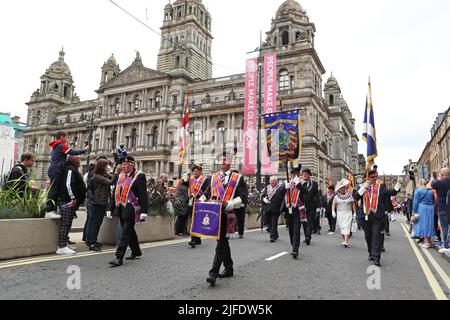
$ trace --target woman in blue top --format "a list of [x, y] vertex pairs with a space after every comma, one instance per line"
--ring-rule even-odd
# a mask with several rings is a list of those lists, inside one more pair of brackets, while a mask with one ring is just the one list
[[424, 238], [424, 242], [421, 246], [428, 249], [432, 247], [432, 243], [431, 238], [435, 237], [434, 218], [434, 209], [435, 200], [434, 195], [431, 189], [431, 184], [422, 179], [419, 182], [419, 187], [416, 191], [414, 195], [413, 206], [413, 213], [419, 214], [419, 220], [414, 226], [413, 232], [415, 237]]

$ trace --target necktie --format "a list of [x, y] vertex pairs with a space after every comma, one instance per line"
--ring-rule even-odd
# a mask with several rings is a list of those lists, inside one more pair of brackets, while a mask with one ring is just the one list
[[227, 174], [225, 173], [221, 173], [221, 181], [223, 186], [227, 185], [226, 184], [226, 182]]

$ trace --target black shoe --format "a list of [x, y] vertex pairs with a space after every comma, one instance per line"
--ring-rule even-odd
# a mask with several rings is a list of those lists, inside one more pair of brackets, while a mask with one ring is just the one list
[[239, 239], [243, 239], [245, 237], [243, 235], [239, 235]]
[[195, 248], [196, 246], [196, 244], [195, 243], [191, 241], [192, 242], [187, 243], [192, 247], [190, 248]]
[[381, 250], [382, 253], [383, 251], [383, 253], [387, 250], [383, 247]]
[[298, 258], [298, 252], [292, 252], [291, 254], [295, 260], [296, 259]]
[[218, 278], [227, 278], [232, 277], [234, 276], [234, 272], [232, 268], [231, 270], [225, 270], [220, 274], [219, 274]]
[[311, 245], [311, 239], [306, 239], [308, 240], [305, 240], [306, 245], [309, 246]]
[[210, 276], [212, 275], [208, 276], [207, 280], [205, 280], [209, 283], [210, 283], [211, 286], [215, 286], [216, 282], [216, 277], [214, 276]]
[[125, 260], [134, 260], [142, 256], [142, 254], [138, 255], [135, 255], [131, 254], [131, 255], [125, 258]]
[[374, 261], [374, 265], [380, 267], [381, 267], [380, 258], [375, 258]]
[[371, 256], [369, 256], [368, 259], [370, 261], [374, 261], [374, 258]]
[[271, 243], [275, 243], [276, 240], [272, 239], [270, 241]]
[[112, 261], [108, 263], [113, 267], [117, 267], [122, 265], [123, 264], [123, 260], [121, 259], [115, 258], [117, 259], [115, 259]]
[[90, 246], [89, 247], [89, 251], [92, 252], [90, 251], [97, 252], [101, 252], [102, 250], [103, 249], [95, 244]]

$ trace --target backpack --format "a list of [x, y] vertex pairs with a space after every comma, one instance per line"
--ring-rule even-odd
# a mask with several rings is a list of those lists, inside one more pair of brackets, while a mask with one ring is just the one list
[[21, 174], [21, 179], [25, 174], [25, 173], [20, 165], [16, 165], [11, 169], [9, 173], [5, 173], [2, 178], [1, 181], [1, 185], [3, 190], [8, 190], [15, 186], [12, 186], [10, 182], [13, 171], [17, 168], [18, 168]]

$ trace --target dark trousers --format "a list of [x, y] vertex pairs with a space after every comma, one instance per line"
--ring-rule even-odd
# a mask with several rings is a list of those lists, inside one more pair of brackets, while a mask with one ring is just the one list
[[274, 212], [269, 212], [270, 222], [271, 220], [270, 229], [270, 239], [272, 240], [276, 240], [279, 238], [278, 229], [278, 223], [280, 215], [280, 213]]
[[61, 174], [50, 174], [50, 172], [49, 171], [49, 176], [51, 183], [49, 191], [47, 197], [48, 201], [46, 207], [46, 212], [49, 212], [56, 211], [57, 206], [57, 202], [59, 195], [61, 180]]
[[315, 212], [314, 219], [313, 231], [316, 233], [317, 232], [321, 231], [321, 227], [320, 222], [321, 213]]
[[244, 235], [245, 223], [245, 208], [237, 210], [236, 211], [237, 227], [239, 236], [243, 236]]
[[185, 235], [188, 234], [187, 229], [188, 214], [185, 215], [178, 215], [175, 224], [175, 234], [177, 235], [181, 234]]
[[368, 249], [369, 255], [375, 258], [381, 258], [382, 233], [383, 222], [383, 218], [376, 218], [370, 215], [369, 217], [369, 221], [363, 221], [363, 229], [365, 233], [365, 237]]
[[287, 222], [289, 232], [290, 242], [293, 248], [292, 252], [298, 253], [299, 251], [300, 244], [301, 238], [301, 225], [300, 216], [298, 210], [294, 209], [292, 215], [288, 214], [285, 215]]
[[92, 212], [92, 203], [90, 199], [86, 199], [86, 213], [87, 215], [85, 223], [83, 230], [83, 236], [82, 241], [84, 241], [85, 242], [87, 238], [87, 228], [90, 215]]
[[223, 264], [226, 270], [233, 270], [233, 261], [231, 257], [231, 252], [229, 244], [229, 240], [226, 236], [227, 232], [227, 214], [222, 214], [220, 236], [220, 238], [217, 242], [216, 250], [215, 251], [215, 255], [213, 263], [212, 268], [209, 272], [209, 275], [213, 277], [218, 277], [221, 265]]
[[307, 212], [307, 222], [304, 222], [302, 223], [306, 240], [311, 240], [312, 238], [312, 233], [314, 226], [315, 212]]
[[329, 212], [326, 214], [329, 225], [329, 227], [330, 231], [335, 232], [337, 219], [332, 217], [332, 212]]
[[116, 252], [116, 257], [121, 260], [124, 258], [128, 246], [129, 246], [133, 255], [138, 256], [142, 255], [142, 253], [139, 244], [137, 235], [135, 229], [135, 219], [123, 219], [121, 216], [120, 221], [122, 228], [122, 236], [121, 240], [118, 245]]
[[97, 243], [97, 240], [98, 234], [104, 218], [106, 210], [106, 206], [105, 206], [93, 204], [91, 206], [92, 211], [88, 218], [87, 226], [86, 231], [86, 243], [89, 247], [90, 246]]
[[75, 211], [73, 207], [68, 207], [64, 205], [60, 207], [60, 214], [61, 216], [59, 228], [58, 245], [59, 248], [63, 248], [67, 247], [68, 243], [68, 236], [72, 226], [73, 218], [75, 214]]

